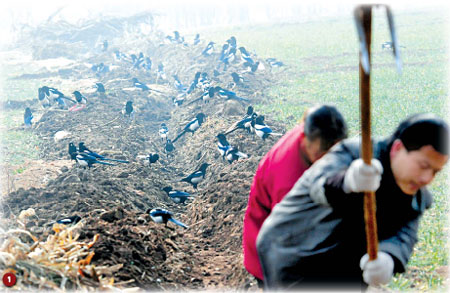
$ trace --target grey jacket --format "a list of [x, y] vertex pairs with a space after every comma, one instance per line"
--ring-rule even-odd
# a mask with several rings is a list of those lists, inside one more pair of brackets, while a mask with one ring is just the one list
[[[273, 210], [262, 226], [257, 239], [257, 247], [264, 274], [266, 288], [270, 289], [302, 287], [306, 284], [353, 284], [362, 282], [362, 273], [359, 267], [360, 258], [366, 253], [366, 245], [363, 204], [363, 194], [347, 194], [342, 191], [344, 175], [351, 162], [359, 157], [359, 139], [348, 139], [335, 146], [321, 159], [305, 172], [286, 196]], [[388, 140], [373, 142], [373, 157], [381, 161], [384, 170], [380, 187], [376, 192], [379, 250], [388, 253], [393, 257], [395, 265], [394, 272], [403, 272], [416, 242], [419, 219], [425, 210], [431, 206], [432, 196], [424, 187], [413, 196], [404, 194], [395, 182], [390, 166], [390, 158], [389, 153], [391, 145]]]

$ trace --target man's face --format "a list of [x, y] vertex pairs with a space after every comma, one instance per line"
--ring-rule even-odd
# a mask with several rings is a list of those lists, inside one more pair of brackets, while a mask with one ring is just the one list
[[303, 145], [304, 147], [303, 149], [305, 154], [309, 160], [313, 163], [322, 157], [326, 152], [327, 151], [322, 150], [321, 147], [321, 143], [320, 139], [316, 139], [312, 141], [305, 137]]
[[418, 150], [408, 152], [400, 140], [396, 140], [393, 144], [390, 152], [391, 162], [391, 168], [397, 184], [405, 194], [414, 195], [418, 190], [431, 182], [435, 176], [444, 166], [448, 160], [448, 155], [444, 155], [438, 152], [430, 145], [424, 146]]

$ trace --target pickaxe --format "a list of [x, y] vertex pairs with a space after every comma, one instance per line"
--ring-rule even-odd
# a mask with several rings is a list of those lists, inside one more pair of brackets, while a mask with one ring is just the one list
[[[356, 7], [354, 11], [356, 26], [360, 44], [360, 60], [359, 64], [360, 88], [361, 137], [362, 141], [361, 148], [361, 157], [366, 164], [371, 164], [372, 154], [371, 131], [370, 94], [370, 84], [371, 56], [371, 33], [372, 11], [372, 7], [385, 7], [393, 46], [393, 51], [399, 73], [401, 73], [402, 66], [399, 51], [399, 47], [393, 21], [393, 17], [389, 7], [386, 5], [361, 5]], [[367, 246], [367, 252], [371, 261], [377, 258], [378, 242], [376, 214], [375, 192], [365, 192], [364, 197], [364, 213], [366, 234]]]

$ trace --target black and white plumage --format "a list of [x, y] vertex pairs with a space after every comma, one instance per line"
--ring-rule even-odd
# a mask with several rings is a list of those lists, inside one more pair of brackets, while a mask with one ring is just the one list
[[204, 180], [206, 172], [207, 167], [211, 165], [207, 163], [203, 163], [198, 170], [197, 170], [186, 177], [181, 179], [180, 181], [186, 182], [190, 184], [195, 188], [193, 189], [197, 189], [197, 185], [202, 181]]
[[237, 147], [231, 146], [226, 150], [226, 152], [224, 156], [230, 164], [235, 161], [241, 158], [243, 158], [245, 159], [249, 157], [248, 155], [244, 153], [239, 151]]
[[[122, 163], [129, 163], [129, 161], [125, 160], [123, 160], [108, 158], [95, 152], [91, 150], [86, 146], [84, 142], [81, 142], [79, 143], [78, 152], [82, 153], [86, 153], [86, 154], [91, 156], [97, 159], [101, 160], [112, 161]], [[69, 147], [70, 149], [70, 145], [69, 143]], [[70, 154], [70, 151], [69, 152]]]
[[210, 56], [212, 53], [214, 49], [214, 45], [215, 43], [211, 41], [211, 42], [208, 43], [208, 44], [202, 52], [201, 54], [204, 56]]
[[115, 164], [105, 162], [85, 153], [77, 153], [75, 157], [76, 162], [81, 166], [83, 167], [87, 167], [86, 166], [90, 168], [93, 165], [98, 163], [99, 164], [115, 166]]
[[200, 97], [193, 100], [188, 103], [187, 105], [189, 105], [193, 103], [201, 100], [205, 103], [208, 103], [210, 99], [214, 97], [215, 92], [215, 88], [214, 87], [210, 87], [208, 90], [203, 93]]
[[222, 133], [221, 133], [217, 135], [218, 142], [217, 143], [218, 150], [223, 160], [225, 159], [225, 155], [227, 152], [227, 151], [231, 146], [228, 142], [225, 135]]
[[63, 218], [62, 218], [52, 223], [56, 223], [66, 225], [73, 225], [81, 221], [81, 217], [77, 215], [72, 216]]
[[173, 214], [169, 211], [165, 209], [160, 208], [151, 209], [149, 213], [151, 218], [155, 223], [164, 223], [166, 226], [169, 220], [179, 226], [184, 227], [182, 228], [188, 229], [189, 227], [183, 223], [173, 218]]
[[261, 116], [259, 116], [252, 120], [251, 124], [257, 136], [261, 138], [263, 141], [267, 138], [271, 136], [282, 136], [282, 134], [278, 133], [274, 133], [271, 128], [264, 124], [264, 116], [259, 115]]
[[136, 88], [140, 88], [143, 91], [147, 91], [151, 89], [145, 84], [146, 83], [140, 82], [137, 78], [133, 78], [132, 80], [133, 84]]
[[192, 93], [198, 86], [198, 83], [200, 78], [201, 72], [196, 72], [195, 77], [194, 75], [194, 79], [191, 83], [186, 92], [188, 94]]
[[219, 86], [217, 86], [215, 87], [215, 91], [221, 98], [225, 98], [227, 100], [231, 99], [236, 100], [242, 102], [250, 102], [250, 100], [246, 98], [240, 97], [234, 92], [227, 90]]
[[198, 44], [200, 41], [200, 35], [197, 33], [195, 36], [194, 41], [193, 39], [193, 44], [194, 46]]
[[167, 138], [166, 141], [165, 145], [164, 150], [166, 154], [169, 154], [175, 150], [175, 146], [174, 148], [172, 141], [171, 140]]
[[172, 101], [173, 103], [176, 107], [181, 106], [184, 102], [187, 95], [186, 92], [181, 92], [183, 93], [179, 93], [176, 97], [172, 97]]
[[179, 77], [175, 74], [173, 75], [174, 81], [174, 86], [179, 92], [183, 92], [187, 91], [187, 87], [184, 86], [179, 79]]
[[249, 133], [250, 133], [252, 128], [251, 123], [257, 116], [257, 115], [254, 111], [253, 106], [249, 105], [251, 106], [248, 106], [246, 115], [240, 120], [234, 123], [225, 133], [225, 135], [226, 135], [235, 131], [236, 130], [241, 129], [245, 129]]
[[26, 127], [31, 127], [32, 125], [33, 114], [32, 113], [30, 108], [28, 106], [25, 110], [24, 117], [24, 123]]
[[279, 61], [275, 58], [267, 58], [266, 61], [271, 67], [279, 67], [284, 66], [284, 63], [280, 61]]
[[56, 101], [60, 107], [61, 108], [65, 108], [65, 99], [69, 100], [75, 103], [75, 101], [67, 97], [61, 92], [55, 88], [50, 87], [46, 86], [44, 86], [38, 89], [38, 98], [40, 103], [43, 108], [46, 108], [51, 106], [53, 101]]
[[123, 108], [122, 112], [123, 116], [128, 117], [126, 118], [132, 119], [134, 116], [134, 111], [133, 102], [131, 101], [127, 101], [124, 108]]
[[167, 80], [167, 76], [164, 70], [164, 66], [161, 62], [160, 64], [159, 62], [158, 67], [156, 72], [157, 76], [157, 81], [160, 80], [165, 81]]
[[104, 92], [106, 92], [103, 84], [101, 83], [96, 83], [97, 91], [97, 93], [104, 94], [106, 93]]
[[168, 136], [169, 130], [166, 124], [165, 123], [161, 123], [160, 128], [158, 132], [160, 137], [162, 141], [165, 141], [166, 140]]
[[75, 97], [77, 103], [80, 104], [86, 104], [87, 102], [87, 98], [82, 94], [78, 91], [74, 91], [73, 94]]
[[184, 128], [182, 132], [178, 134], [176, 138], [172, 141], [174, 143], [182, 136], [187, 132], [191, 132], [192, 134], [202, 125], [205, 120], [206, 116], [204, 115], [206, 114], [200, 113], [196, 115], [196, 118], [195, 118], [188, 123]]
[[176, 203], [179, 203], [184, 204], [186, 201], [187, 200], [195, 196], [187, 192], [178, 190], [173, 190], [173, 188], [169, 186], [167, 186], [162, 189], [162, 190], [166, 192], [167, 194], [171, 199], [173, 201]]

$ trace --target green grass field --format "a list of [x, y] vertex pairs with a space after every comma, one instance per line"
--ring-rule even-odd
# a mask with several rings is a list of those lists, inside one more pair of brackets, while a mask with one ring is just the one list
[[[336, 105], [345, 116], [350, 128], [350, 136], [359, 134], [358, 53], [358, 43], [353, 20], [350, 16], [346, 19], [323, 20], [298, 24], [283, 24], [232, 28], [201, 32], [202, 39], [212, 40], [221, 45], [232, 35], [237, 38], [238, 46], [244, 46], [262, 58], [275, 57], [288, 65], [286, 73], [279, 73], [283, 80], [269, 90], [269, 102], [255, 106], [256, 110], [263, 113], [268, 117], [285, 122], [289, 128], [295, 125], [305, 109], [315, 103], [330, 103]], [[381, 49], [381, 42], [390, 41], [386, 19], [383, 13], [377, 13], [373, 23], [372, 54], [372, 131], [375, 136], [389, 135], [399, 122], [412, 113], [423, 112], [432, 112], [442, 117], [448, 117], [447, 99], [448, 93], [448, 15], [440, 11], [423, 11], [419, 13], [398, 14], [394, 13], [399, 41], [402, 46], [403, 74], [398, 75], [392, 53]], [[448, 166], [436, 179], [431, 187], [435, 200], [433, 208], [427, 212], [421, 224], [418, 244], [410, 261], [408, 272], [395, 278], [387, 287], [392, 290], [446, 291], [445, 276], [437, 272], [448, 266], [448, 170]], [[18, 165], [26, 159], [33, 159], [38, 155], [34, 147], [36, 139], [30, 132], [14, 130], [2, 134], [2, 142], [8, 149], [1, 160]], [[2, 86], [12, 88], [7, 93], [4, 89], [0, 96], [1, 100], [16, 100], [29, 99], [37, 95], [37, 81], [8, 80], [7, 77], [14, 73], [14, 69], [3, 67], [2, 72]], [[16, 128], [22, 125], [22, 111], [1, 112], [0, 123], [8, 128]], [[22, 69], [15, 69], [17, 74]]]

